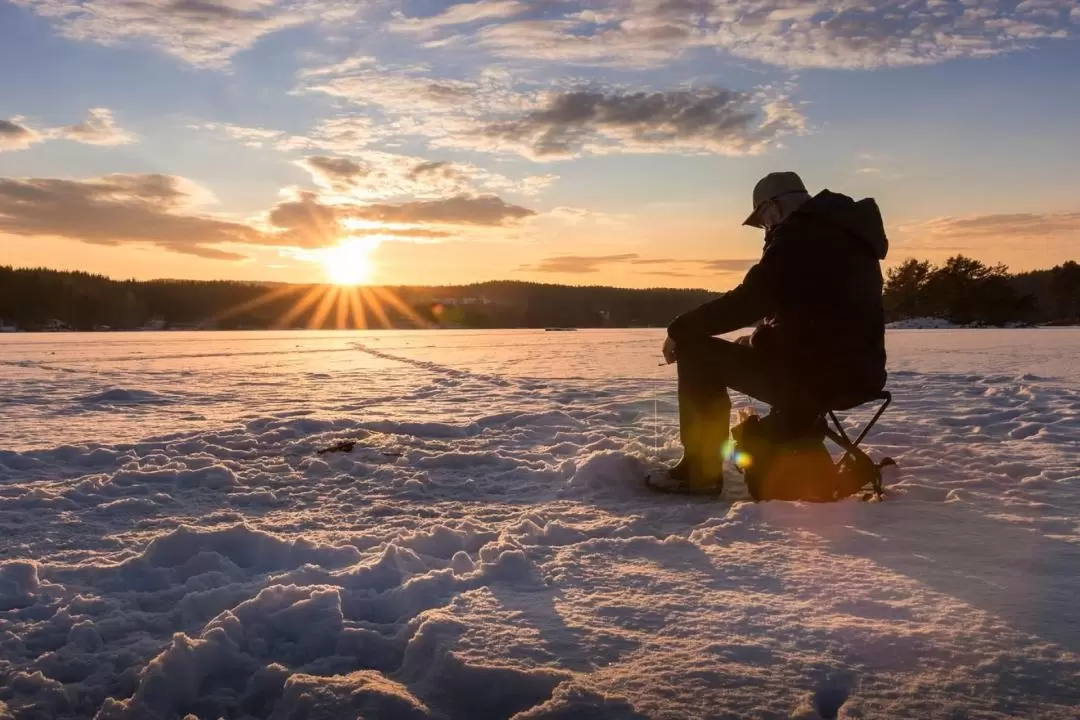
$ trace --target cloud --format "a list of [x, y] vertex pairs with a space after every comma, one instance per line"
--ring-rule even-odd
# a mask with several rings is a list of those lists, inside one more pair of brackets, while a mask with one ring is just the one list
[[135, 136], [117, 126], [114, 119], [112, 111], [106, 108], [95, 108], [90, 110], [87, 119], [80, 123], [60, 128], [55, 131], [57, 137], [87, 144], [106, 146], [121, 145], [135, 142]]
[[[360, 236], [391, 237], [414, 242], [450, 237], [457, 228], [500, 228], [537, 214], [532, 210], [508, 203], [495, 196], [460, 195], [436, 200], [417, 200], [399, 203], [332, 202], [311, 191], [293, 191], [260, 216], [243, 221], [197, 213], [197, 208], [214, 200], [209, 192], [184, 178], [159, 174], [114, 174], [82, 180], [47, 178], [0, 178], [0, 232], [27, 237], [61, 237], [99, 245], [143, 244], [210, 259], [235, 260], [246, 256], [219, 247], [245, 245], [314, 249], [337, 244], [342, 238]], [[321, 163], [326, 168], [345, 174], [352, 169], [344, 163]]]
[[365, 204], [346, 202], [329, 202], [315, 192], [301, 190], [293, 193], [293, 197], [277, 204], [264, 217], [270, 232], [261, 240], [266, 244], [286, 245], [309, 249], [331, 246], [346, 236], [390, 236], [408, 240], [436, 239], [452, 236], [454, 226], [499, 227], [536, 215], [535, 211], [509, 204], [494, 196], [459, 196], [435, 200]]
[[639, 255], [632, 253], [600, 256], [579, 256], [575, 255], [555, 256], [547, 258], [535, 265], [522, 267], [523, 270], [545, 273], [577, 274], [597, 273], [603, 265], [621, 263], [638, 259]]
[[349, 209], [345, 206], [324, 203], [315, 192], [301, 191], [296, 193], [294, 198], [278, 203], [267, 214], [266, 218], [273, 231], [269, 235], [270, 244], [286, 245], [303, 248], [317, 248], [326, 247], [336, 244], [340, 238], [348, 234], [343, 222], [348, 216]]
[[[664, 66], [690, 51], [713, 50], [786, 68], [870, 68], [938, 63], [957, 58], [979, 58], [1022, 50], [1037, 42], [1074, 36], [1080, 21], [1080, 12], [1066, 0], [700, 0], [479, 0], [446, 4], [432, 15], [408, 17], [398, 11], [385, 20], [383, 29], [417, 35], [429, 49], [445, 47], [482, 50], [505, 59], [638, 68]], [[218, 68], [268, 35], [308, 24], [330, 26], [336, 36], [358, 40], [373, 18], [359, 16], [404, 3], [354, 0], [12, 0], [53, 22], [65, 37], [106, 45], [135, 43], [159, 49], [196, 66]]]
[[346, 192], [371, 174], [371, 168], [365, 165], [349, 159], [319, 156], [307, 158], [299, 163], [311, 173], [313, 177], [327, 188]]
[[758, 261], [754, 260], [717, 260], [713, 261], [658, 257], [643, 257], [636, 253], [593, 256], [565, 255], [546, 258], [536, 265], [524, 266], [520, 269], [535, 272], [580, 274], [598, 272], [604, 265], [621, 264], [646, 267], [667, 266], [677, 266], [669, 269], [639, 270], [640, 274], [654, 276], [685, 277], [699, 277], [710, 272], [732, 273], [745, 271]]
[[703, 0], [612, 0], [605, 2], [546, 3], [529, 17], [482, 27], [471, 37], [450, 37], [446, 41], [481, 46], [501, 57], [581, 64], [644, 67], [663, 65], [696, 48], [714, 48], [738, 56], [788, 68], [869, 68], [937, 63], [957, 58], [977, 58], [1024, 49], [1036, 41], [1073, 35], [1080, 15], [1068, 12], [1070, 3], [1053, 1], [1001, 2], [995, 0]]
[[22, 124], [16, 117], [13, 121], [0, 119], [0, 152], [20, 150], [28, 148], [32, 145], [43, 140], [41, 134]]
[[29, 237], [63, 237], [93, 244], [116, 245], [127, 243], [148, 244], [177, 252], [215, 259], [237, 259], [243, 256], [211, 247], [222, 243], [261, 243], [261, 233], [246, 224], [184, 213], [207, 196], [206, 191], [181, 178], [165, 175], [114, 174], [87, 180], [71, 180], [47, 178], [27, 179], [0, 178], [0, 232]]
[[482, 91], [477, 83], [448, 78], [434, 78], [426, 75], [427, 68], [423, 66], [367, 66], [351, 67], [343, 71], [340, 65], [311, 69], [305, 75], [310, 81], [302, 86], [309, 91], [320, 92], [361, 105], [377, 106], [394, 111], [416, 113], [446, 111], [470, 102]]
[[357, 207], [352, 213], [353, 217], [372, 221], [392, 223], [468, 225], [493, 227], [500, 226], [537, 215], [535, 211], [519, 206], [507, 203], [497, 196], [476, 196], [460, 195], [455, 197], [436, 200], [416, 201], [397, 204], [373, 204]]
[[189, 125], [191, 129], [221, 132], [249, 147], [256, 148], [261, 148], [272, 142], [282, 139], [287, 134], [282, 131], [256, 127], [251, 127], [228, 123], [207, 122]]
[[112, 111], [106, 108], [94, 108], [89, 111], [86, 119], [78, 124], [55, 128], [45, 128], [39, 131], [28, 127], [19, 117], [12, 120], [0, 120], [0, 151], [25, 149], [36, 143], [54, 139], [64, 139], [91, 145], [110, 146], [128, 144], [136, 141], [135, 136], [129, 132], [120, 128], [115, 122]]
[[461, 3], [450, 6], [440, 13], [425, 17], [398, 17], [387, 26], [389, 30], [397, 32], [407, 32], [423, 34], [440, 28], [470, 24], [479, 22], [510, 18], [525, 13], [529, 8], [529, 4], [516, 0], [480, 0], [473, 3]]
[[901, 229], [906, 233], [928, 234], [938, 238], [958, 240], [965, 239], [974, 240], [1001, 237], [1012, 239], [1033, 239], [1080, 235], [1080, 212], [1074, 213], [1030, 213], [996, 214], [979, 216], [938, 218], [916, 226], [907, 226]]
[[322, 156], [311, 156], [296, 163], [309, 172], [317, 185], [326, 190], [347, 195], [355, 199], [416, 198], [438, 198], [459, 195], [473, 195], [488, 191], [507, 191], [527, 195], [535, 195], [556, 179], [554, 175], [530, 176], [515, 180], [468, 163], [460, 163], [443, 160], [427, 160], [413, 156], [376, 151], [368, 151], [349, 158]]
[[378, 125], [383, 132], [427, 138], [432, 147], [516, 153], [535, 160], [551, 160], [583, 154], [681, 152], [735, 154], [754, 154], [807, 127], [804, 115], [786, 98], [766, 89], [747, 92], [718, 88], [635, 91], [612, 88], [559, 87], [542, 91], [509, 75], [490, 69], [469, 80], [432, 77], [424, 66], [373, 66], [366, 63], [340, 71], [341, 64], [310, 71], [316, 79], [303, 86], [306, 91], [326, 93], [366, 107], [385, 118]]
[[725, 273], [731, 273], [744, 272], [754, 265], [759, 260], [751, 259], [726, 259], [724, 260], [704, 261], [702, 264], [704, 270], [715, 271]]
[[642, 274], [650, 276], [655, 276], [679, 278], [701, 277], [699, 274], [680, 271], [668, 270], [659, 270], [657, 271], [646, 271]]
[[357, 13], [357, 4], [340, 0], [13, 0], [38, 14], [52, 20], [65, 37], [105, 45], [139, 41], [200, 67], [222, 67], [237, 53], [254, 45], [260, 38], [284, 29], [315, 22], [340, 21]]
[[376, 140], [386, 137], [390, 132], [390, 128], [378, 125], [371, 117], [363, 115], [348, 115], [325, 119], [320, 122], [305, 136], [292, 136], [284, 139], [276, 144], [280, 150], [319, 149], [344, 154], [353, 154], [361, 151]]
[[543, 105], [516, 118], [488, 124], [475, 133], [487, 149], [511, 149], [536, 160], [566, 158], [585, 153], [689, 151], [739, 155], [758, 153], [782, 136], [803, 130], [803, 116], [788, 105], [760, 104], [752, 94], [716, 88], [633, 93], [575, 90], [550, 94]]

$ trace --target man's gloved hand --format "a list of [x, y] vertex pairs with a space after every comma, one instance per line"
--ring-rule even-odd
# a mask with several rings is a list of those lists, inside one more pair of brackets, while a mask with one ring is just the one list
[[662, 351], [665, 361], [669, 364], [676, 363], [675, 342], [670, 336], [665, 339]]

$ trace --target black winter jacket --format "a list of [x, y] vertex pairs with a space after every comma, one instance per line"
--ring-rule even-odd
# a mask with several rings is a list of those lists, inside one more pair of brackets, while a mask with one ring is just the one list
[[667, 329], [677, 348], [680, 344], [762, 323], [752, 342], [785, 370], [814, 384], [831, 396], [877, 392], [886, 382], [881, 262], [887, 255], [888, 243], [881, 214], [874, 199], [856, 200], [827, 190], [810, 199], [767, 235], [762, 259], [750, 269], [740, 286], [675, 319]]

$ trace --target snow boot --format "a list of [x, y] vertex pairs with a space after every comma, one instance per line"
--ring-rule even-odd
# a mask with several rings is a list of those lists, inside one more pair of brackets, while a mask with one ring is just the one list
[[670, 494], [695, 495], [720, 495], [723, 489], [723, 481], [722, 466], [718, 464], [716, 471], [712, 472], [695, 459], [685, 456], [676, 465], [657, 475], [646, 478], [646, 485], [653, 491]]

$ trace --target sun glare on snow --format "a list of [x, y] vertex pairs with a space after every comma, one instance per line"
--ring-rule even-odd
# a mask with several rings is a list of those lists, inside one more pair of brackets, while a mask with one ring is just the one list
[[323, 267], [324, 272], [329, 281], [337, 285], [357, 285], [370, 282], [373, 271], [373, 262], [370, 255], [377, 244], [368, 238], [347, 238], [337, 245], [321, 251], [319, 259]]

